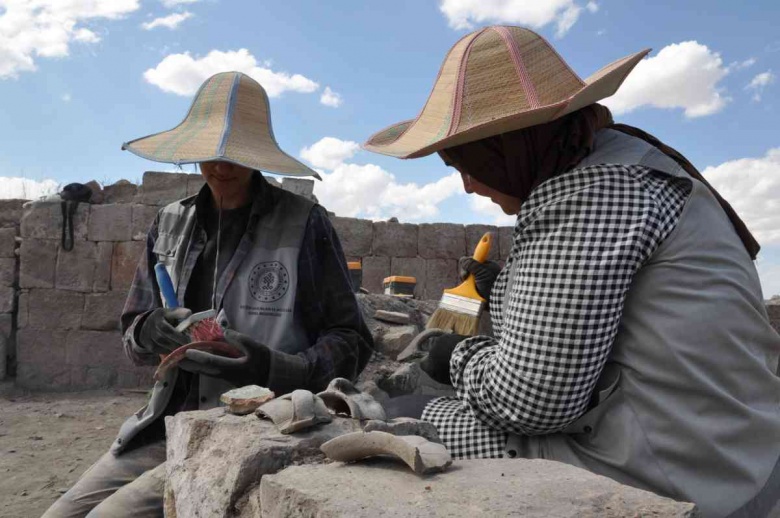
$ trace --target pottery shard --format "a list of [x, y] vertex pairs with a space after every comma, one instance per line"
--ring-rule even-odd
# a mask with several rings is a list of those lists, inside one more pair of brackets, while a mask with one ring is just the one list
[[375, 318], [382, 321], [399, 324], [406, 324], [410, 323], [410, 318], [409, 314], [405, 313], [387, 311], [383, 310], [377, 310], [374, 315]]
[[262, 404], [274, 398], [274, 393], [267, 388], [253, 385], [246, 386], [231, 390], [222, 394], [219, 400], [227, 405], [228, 412], [235, 415], [245, 415], [253, 412]]

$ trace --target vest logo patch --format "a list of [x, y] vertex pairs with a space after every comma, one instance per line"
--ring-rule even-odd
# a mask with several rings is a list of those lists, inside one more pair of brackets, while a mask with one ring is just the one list
[[253, 268], [249, 277], [249, 287], [250, 293], [255, 300], [262, 302], [273, 302], [279, 300], [287, 293], [290, 281], [288, 272], [284, 265], [277, 261], [259, 263]]

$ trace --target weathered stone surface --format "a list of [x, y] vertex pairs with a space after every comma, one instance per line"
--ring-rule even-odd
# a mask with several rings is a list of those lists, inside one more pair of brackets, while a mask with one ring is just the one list
[[374, 234], [372, 248], [372, 254], [380, 256], [405, 257], [416, 257], [418, 254], [418, 226], [413, 224], [405, 224], [386, 222], [374, 222], [373, 225]]
[[313, 195], [314, 187], [314, 180], [301, 178], [283, 177], [281, 185], [283, 189], [301, 196], [308, 197]]
[[71, 376], [70, 367], [65, 364], [59, 364], [54, 362], [40, 363], [17, 362], [17, 373], [15, 383], [18, 387], [29, 390], [49, 391], [53, 391], [71, 388]]
[[90, 241], [76, 241], [72, 250], [66, 251], [58, 245], [55, 280], [56, 289], [86, 292], [92, 291], [97, 264], [97, 244]]
[[38, 330], [53, 330], [78, 329], [81, 324], [81, 318], [84, 305], [84, 294], [72, 291], [40, 289], [30, 290], [27, 302], [27, 327]]
[[435, 396], [455, 396], [455, 391], [451, 386], [442, 384], [434, 380], [426, 373], [420, 369], [419, 363], [415, 362], [403, 365], [388, 377], [381, 378], [376, 381], [379, 388], [384, 391], [392, 398], [404, 395], [413, 394], [419, 394]]
[[106, 368], [129, 365], [131, 361], [125, 357], [121, 341], [121, 335], [118, 331], [112, 332], [77, 330], [68, 331], [65, 344], [66, 354], [65, 362], [72, 366], [97, 367]]
[[401, 417], [385, 421], [373, 420], [366, 423], [363, 429], [365, 432], [380, 431], [392, 434], [398, 436], [415, 435], [423, 437], [429, 441], [442, 444], [442, 442], [434, 425], [428, 422], [411, 418]]
[[15, 257], [16, 239], [15, 241], [16, 233], [16, 229], [12, 227], [7, 228], [0, 228], [0, 258], [11, 258]]
[[141, 387], [151, 389], [154, 383], [153, 380], [154, 367], [140, 366], [134, 366], [128, 361], [126, 365], [122, 366], [117, 369], [116, 386], [120, 388], [134, 388]]
[[0, 287], [0, 313], [10, 313], [14, 311], [14, 304], [16, 296], [15, 288], [11, 287]]
[[20, 199], [8, 199], [6, 200], [0, 200], [0, 227], [14, 227], [19, 225], [23, 212], [23, 204], [27, 201]]
[[404, 325], [410, 323], [411, 319], [409, 313], [399, 312], [395, 312], [383, 310], [376, 310], [374, 317], [378, 320], [386, 322]]
[[424, 259], [418, 257], [410, 258], [406, 258], [392, 257], [391, 262], [390, 275], [407, 276], [415, 277], [417, 283], [414, 292], [414, 296], [419, 299], [424, 297], [424, 293], [426, 281], [426, 263]]
[[138, 190], [136, 200], [140, 203], [150, 205], [165, 205], [176, 200], [187, 197], [188, 193], [188, 174], [181, 173], [144, 172], [142, 184]]
[[0, 381], [5, 380], [7, 371], [7, 365], [8, 351], [7, 353], [8, 345], [8, 338], [5, 336], [0, 334]]
[[110, 291], [110, 292], [91, 294], [86, 294], [83, 316], [81, 325], [82, 329], [110, 331], [114, 331], [119, 329], [119, 319], [126, 300], [126, 294], [122, 291]]
[[110, 366], [94, 366], [70, 365], [70, 385], [69, 389], [74, 390], [105, 388], [117, 385], [117, 369]]
[[242, 387], [230, 390], [224, 393], [220, 397], [220, 401], [226, 405], [229, 413], [236, 415], [245, 415], [253, 412], [262, 404], [274, 398], [274, 393], [267, 388], [256, 385], [248, 385]]
[[257, 509], [247, 501], [246, 495], [263, 477], [296, 462], [317, 461], [323, 458], [319, 449], [322, 444], [334, 437], [360, 429], [358, 421], [335, 417], [332, 422], [292, 435], [282, 435], [274, 424], [251, 415], [245, 416], [229, 415], [223, 407], [211, 410], [180, 413], [166, 419], [167, 441], [167, 477], [165, 495], [166, 511], [174, 511], [178, 517], [254, 515], [243, 513], [249, 507]]
[[514, 229], [513, 227], [499, 227], [498, 232], [498, 246], [500, 254], [500, 260], [506, 261], [509, 256], [513, 242], [512, 238]]
[[111, 272], [111, 290], [128, 290], [130, 286], [136, 270], [138, 263], [145, 248], [145, 242], [141, 241], [132, 241], [128, 242], [119, 242], [114, 245]]
[[483, 459], [456, 462], [450, 470], [422, 479], [390, 460], [375, 461], [369, 464], [344, 465], [340, 464], [293, 466], [263, 478], [259, 488], [263, 518], [297, 516], [340, 517], [415, 516], [489, 517], [506, 516], [573, 518], [586, 516], [610, 518], [639, 516], [694, 517], [700, 515], [693, 504], [679, 502], [628, 486], [578, 468], [554, 461], [515, 459]]
[[23, 329], [17, 332], [17, 373], [16, 384], [22, 388], [38, 390], [45, 389], [49, 390], [68, 387], [70, 383], [70, 368], [65, 361], [65, 345], [66, 331], [56, 330], [45, 330]]
[[353, 218], [337, 217], [333, 217], [331, 221], [339, 237], [345, 256], [363, 257], [370, 254], [373, 238], [373, 232], [374, 226], [372, 221]]
[[426, 277], [425, 294], [424, 298], [430, 300], [441, 300], [443, 289], [448, 289], [457, 286], [460, 282], [457, 272], [457, 260], [453, 259], [430, 259], [426, 261]]
[[132, 235], [131, 231], [132, 227], [132, 206], [127, 204], [106, 204], [92, 206], [88, 228], [88, 239], [92, 241], [126, 241], [131, 239]]
[[96, 249], [95, 274], [94, 272], [92, 291], [97, 292], [104, 292], [110, 290], [111, 273], [114, 242], [98, 242]]
[[500, 259], [500, 254], [499, 231], [497, 226], [474, 224], [474, 225], [465, 225], [466, 251], [466, 255], [472, 255], [477, 245], [486, 232], [490, 232], [492, 235], [492, 245], [488, 256], [488, 260], [496, 261]]
[[28, 327], [28, 312], [29, 290], [20, 290], [19, 295], [17, 301], [17, 326], [19, 329], [23, 328]]
[[[205, 181], [201, 174], [187, 174], [187, 186], [186, 195], [187, 197], [192, 196], [198, 193], [205, 183]], [[166, 203], [169, 203], [176, 200], [171, 200]]]
[[8, 374], [8, 362], [14, 363], [16, 358], [15, 345], [15, 337], [13, 334], [13, 318], [11, 314], [0, 314], [0, 381], [4, 380]]
[[362, 287], [373, 293], [383, 293], [383, 282], [384, 278], [388, 277], [390, 273], [390, 259], [387, 257], [380, 257], [371, 256], [363, 258], [362, 267], [363, 274]]
[[21, 288], [50, 288], [54, 287], [55, 269], [58, 243], [54, 241], [34, 239], [25, 239], [22, 243], [20, 249], [20, 275], [19, 284]]
[[[21, 219], [21, 236], [26, 239], [31, 238], [61, 240], [63, 221], [60, 201], [45, 200], [28, 203], [24, 209], [24, 214]], [[90, 206], [86, 203], [80, 203], [73, 217], [74, 240], [86, 240]]]
[[405, 298], [401, 298], [380, 294], [371, 293], [367, 294], [360, 293], [356, 295], [364, 320], [376, 341], [388, 326], [374, 318], [376, 311], [381, 310], [394, 312], [407, 313], [410, 317], [410, 323], [419, 328], [424, 328], [428, 319], [438, 306], [438, 301], [427, 301]]
[[153, 206], [140, 204], [132, 205], [132, 230], [131, 232], [133, 240], [145, 240], [148, 232], [159, 210], [158, 206]]
[[405, 325], [401, 326], [395, 325], [387, 326], [384, 332], [375, 343], [375, 349], [392, 358], [396, 358], [409, 344], [419, 331], [415, 325]]
[[103, 189], [99, 183], [95, 179], [83, 184], [90, 189], [91, 193], [89, 200], [90, 203], [95, 204], [100, 204], [104, 203], [104, 194]]
[[465, 238], [465, 231], [462, 225], [442, 223], [436, 223], [432, 224], [419, 224], [419, 255], [424, 258], [429, 259], [457, 259], [466, 255]]
[[111, 185], [106, 186], [103, 191], [104, 195], [104, 199], [103, 203], [109, 204], [116, 203], [131, 203], [137, 194], [138, 186], [126, 180], [122, 179]]
[[0, 287], [6, 287], [16, 285], [16, 258], [0, 258]]

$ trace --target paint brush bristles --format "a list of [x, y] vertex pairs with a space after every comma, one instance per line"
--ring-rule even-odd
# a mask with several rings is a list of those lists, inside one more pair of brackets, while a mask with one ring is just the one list
[[[463, 283], [455, 288], [445, 290], [438, 308], [429, 320], [426, 327], [429, 329], [436, 328], [462, 335], [472, 336], [476, 334], [478, 329], [480, 316], [486, 300], [480, 296], [476, 289], [475, 275], [469, 275]], [[491, 233], [486, 233], [477, 245], [473, 257], [477, 262], [484, 262], [489, 254], [491, 243]]]

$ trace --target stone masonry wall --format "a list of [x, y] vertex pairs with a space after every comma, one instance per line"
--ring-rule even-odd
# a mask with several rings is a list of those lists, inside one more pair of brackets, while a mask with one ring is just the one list
[[[18, 386], [38, 390], [75, 390], [108, 386], [125, 387], [149, 386], [152, 369], [135, 366], [123, 355], [119, 329], [119, 317], [142, 250], [146, 233], [159, 208], [170, 202], [196, 193], [203, 184], [201, 176], [192, 173], [145, 173], [141, 186], [124, 181], [102, 188], [95, 182], [89, 182], [94, 194], [91, 204], [80, 204], [74, 219], [74, 248], [70, 251], [63, 250], [61, 243], [62, 221], [60, 201], [58, 197], [25, 203], [21, 200], [0, 201], [0, 363], [8, 358], [8, 365], [0, 364], [0, 379], [7, 373], [15, 377]], [[471, 252], [484, 232], [491, 230], [498, 239], [491, 253], [493, 260], [507, 255], [512, 229], [478, 225], [430, 224], [420, 225], [372, 221], [331, 216], [348, 260], [361, 260], [363, 265], [363, 286], [371, 292], [381, 292], [383, 278], [392, 275], [409, 275], [417, 277], [416, 297], [439, 300], [443, 289], [457, 284], [456, 259]], [[313, 181], [284, 177], [280, 187], [305, 196], [312, 196]]]

